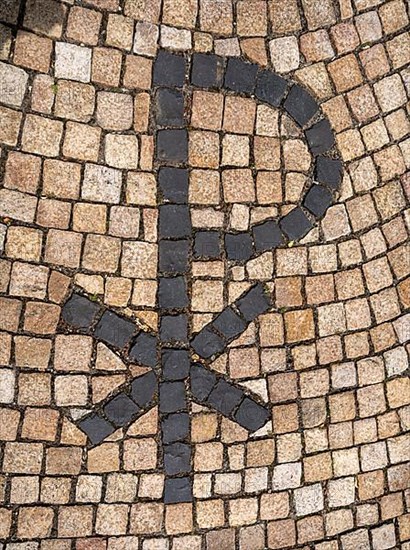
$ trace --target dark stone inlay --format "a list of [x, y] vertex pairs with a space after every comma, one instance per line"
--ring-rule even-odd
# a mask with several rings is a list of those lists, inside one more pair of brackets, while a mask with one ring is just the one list
[[156, 352], [157, 338], [149, 333], [141, 332], [137, 337], [134, 344], [131, 349], [129, 354], [131, 359], [145, 366], [152, 367], [156, 366], [157, 359]]
[[191, 229], [192, 231], [189, 207], [185, 205], [166, 204], [159, 207], [159, 232], [160, 238], [177, 238], [190, 237]]
[[169, 478], [165, 479], [164, 494], [164, 503], [167, 504], [187, 502], [191, 502], [193, 500], [192, 487], [192, 483], [190, 477], [181, 477], [177, 478]]
[[236, 57], [232, 57], [228, 59], [226, 72], [225, 75], [225, 87], [235, 92], [247, 94], [252, 94], [254, 90], [256, 81], [256, 77], [258, 70], [258, 65], [246, 62]]
[[62, 317], [65, 322], [73, 327], [80, 329], [89, 330], [95, 321], [101, 308], [99, 305], [91, 301], [91, 300], [74, 292], [62, 308]]
[[190, 376], [191, 392], [194, 397], [200, 401], [205, 401], [209, 395], [212, 389], [216, 383], [217, 379], [216, 375], [199, 364], [192, 364], [191, 369]]
[[210, 394], [207, 399], [207, 403], [217, 410], [219, 412], [226, 416], [230, 416], [243, 398], [244, 396], [244, 392], [231, 384], [222, 379], [220, 379]]
[[[156, 158], [163, 166], [158, 173], [159, 205], [159, 235], [158, 305], [160, 312], [159, 340], [153, 335], [141, 332], [131, 323], [112, 312], [106, 312], [98, 324], [94, 336], [122, 348], [135, 337], [129, 358], [153, 368], [160, 352], [163, 381], [159, 385], [159, 405], [166, 476], [178, 476], [191, 472], [190, 418], [187, 409], [186, 384], [190, 383], [190, 398], [212, 407], [250, 431], [255, 431], [265, 424], [270, 415], [269, 410], [250, 397], [226, 377], [218, 376], [198, 363], [190, 366], [188, 346], [188, 315], [172, 311], [189, 307], [188, 292], [191, 250], [194, 258], [213, 259], [221, 257], [221, 242], [224, 241], [227, 260], [243, 263], [255, 255], [284, 244], [286, 238], [298, 240], [312, 227], [310, 212], [320, 218], [331, 202], [332, 196], [326, 187], [314, 185], [305, 196], [303, 204], [309, 215], [300, 206], [279, 221], [269, 220], [254, 226], [246, 232], [224, 234], [215, 230], [197, 230], [193, 239], [188, 203], [189, 197], [189, 169], [178, 167], [188, 162], [188, 133], [189, 121], [185, 116], [185, 90], [181, 91], [186, 81], [189, 57], [161, 50], [154, 62], [153, 81], [153, 119], [159, 128], [156, 135]], [[278, 108], [283, 102], [285, 109], [299, 125], [306, 126], [319, 111], [319, 106], [312, 96], [300, 86], [289, 82], [272, 72], [238, 58], [222, 58], [212, 54], [193, 53], [192, 58], [191, 83], [198, 87], [214, 89], [224, 88], [249, 97], [254, 93], [258, 100]], [[271, 304], [262, 284], [257, 284], [232, 305], [227, 308], [193, 338], [190, 348], [206, 359], [225, 351], [228, 342], [244, 332], [249, 322], [270, 309]], [[106, 399], [101, 413], [91, 415], [77, 423], [87, 428], [98, 443], [117, 427], [128, 423], [139, 410], [153, 405], [158, 386], [157, 377], [153, 371], [132, 380], [129, 399], [128, 389], [113, 398]], [[77, 328], [88, 330], [97, 320], [101, 307], [80, 296], [78, 310], [72, 308], [74, 297], [63, 308], [63, 319]], [[327, 151], [335, 144], [328, 120], [322, 120], [304, 132], [314, 156]], [[342, 169], [341, 161], [318, 156], [315, 174], [317, 181], [335, 189], [340, 184]], [[192, 501], [192, 478], [185, 476], [165, 479], [165, 503]], [[122, 322], [129, 332], [120, 328]]]
[[196, 258], [219, 259], [221, 255], [221, 248], [220, 233], [217, 231], [200, 231], [196, 233], [194, 243], [194, 254]]
[[213, 355], [221, 353], [225, 347], [225, 342], [221, 337], [205, 327], [195, 336], [191, 343], [192, 348], [196, 351], [198, 355], [206, 359], [210, 358]]
[[225, 235], [225, 247], [228, 260], [237, 261], [247, 261], [252, 257], [253, 253], [253, 246], [252, 239], [249, 233], [229, 234], [229, 233]]
[[246, 397], [241, 404], [234, 416], [234, 419], [243, 427], [248, 430], [253, 432], [256, 431], [266, 424], [270, 417], [269, 411], [251, 399]]
[[189, 375], [190, 361], [188, 350], [181, 350], [167, 349], [162, 352], [162, 369], [164, 380], [183, 380]]
[[188, 159], [188, 132], [184, 129], [166, 129], [157, 131], [157, 158], [159, 161], [175, 163], [186, 163]]
[[268, 70], [264, 70], [259, 73], [255, 91], [255, 95], [258, 99], [275, 107], [278, 107], [284, 98], [288, 85], [286, 80]]
[[318, 218], [320, 218], [324, 215], [328, 208], [333, 202], [333, 198], [331, 192], [326, 188], [320, 185], [315, 185], [311, 187], [306, 196], [303, 204], [308, 210]]
[[195, 86], [206, 88], [220, 87], [222, 85], [224, 69], [224, 59], [216, 55], [212, 54], [195, 53], [193, 56], [191, 82]]
[[177, 342], [188, 343], [188, 318], [186, 314], [180, 314], [178, 315], [166, 315], [162, 316], [161, 320], [160, 329], [160, 338], [162, 342], [167, 343], [173, 343]]
[[334, 145], [335, 141], [331, 126], [327, 119], [323, 119], [314, 125], [305, 132], [306, 137], [311, 151], [314, 156], [318, 155], [326, 152], [331, 149]]
[[96, 413], [94, 413], [78, 422], [78, 427], [86, 433], [92, 444], [98, 444], [115, 431], [114, 426], [107, 421]]
[[161, 167], [159, 171], [158, 180], [159, 186], [161, 190], [164, 201], [169, 201], [175, 204], [186, 204], [188, 200], [189, 177], [188, 170], [180, 168], [168, 167]]
[[158, 302], [161, 309], [173, 310], [174, 309], [183, 309], [189, 306], [189, 302], [185, 278], [181, 276], [170, 278], [165, 278], [163, 277], [159, 279]]
[[120, 393], [105, 405], [104, 412], [110, 421], [118, 428], [124, 426], [130, 422], [135, 414], [139, 412], [139, 408], [125, 393]]
[[308, 123], [319, 110], [319, 105], [307, 91], [295, 83], [291, 88], [289, 93], [284, 103], [284, 108], [297, 123], [301, 126], [303, 126]]
[[329, 157], [318, 156], [316, 162], [315, 178], [318, 182], [323, 183], [327, 185], [333, 189], [338, 189], [340, 185], [342, 180], [343, 170], [343, 166], [341, 160], [337, 159], [327, 158]]
[[131, 396], [134, 401], [142, 408], [146, 408], [148, 404], [152, 402], [158, 386], [157, 382], [157, 378], [154, 372], [152, 371], [145, 374], [134, 379], [131, 385]]
[[98, 323], [94, 333], [94, 337], [118, 348], [125, 348], [129, 343], [136, 330], [135, 324], [119, 316], [112, 312], [107, 310], [104, 313], [102, 317]]
[[232, 310], [232, 308], [228, 307], [212, 322], [213, 326], [224, 336], [227, 341], [231, 340], [237, 337], [244, 332], [247, 327], [247, 323]]
[[249, 323], [261, 314], [269, 310], [271, 306], [270, 301], [264, 290], [263, 284], [258, 283], [253, 287], [242, 297], [236, 302], [236, 306], [240, 312]]
[[158, 89], [155, 97], [156, 113], [156, 122], [158, 126], [183, 127], [185, 123], [184, 118], [184, 96], [182, 91], [165, 88]]
[[294, 240], [299, 240], [304, 236], [312, 229], [313, 225], [312, 223], [301, 208], [297, 207], [290, 212], [281, 220], [280, 225], [283, 232], [287, 235], [289, 239]]
[[256, 252], [264, 252], [270, 250], [283, 244], [284, 240], [283, 235], [281, 231], [277, 222], [272, 221], [268, 221], [264, 223], [254, 226], [252, 230], [255, 247]]
[[188, 413], [183, 412], [169, 415], [161, 419], [162, 433], [162, 440], [164, 444], [168, 444], [172, 443], [186, 440], [189, 436], [190, 430], [190, 418]]
[[159, 269], [161, 273], [169, 273], [171, 274], [184, 273], [188, 270], [188, 266], [190, 249], [190, 240], [166, 241], [159, 241]]
[[160, 413], [170, 413], [177, 412], [186, 408], [186, 394], [184, 382], [178, 381], [173, 381], [171, 382], [161, 382], [159, 388], [159, 407]]
[[157, 55], [154, 65], [153, 78], [153, 85], [158, 86], [183, 87], [185, 81], [186, 65], [185, 57], [164, 50], [160, 50]]
[[191, 448], [188, 444], [179, 442], [168, 445], [164, 445], [164, 465], [166, 474], [171, 476], [175, 475], [186, 474], [190, 472]]

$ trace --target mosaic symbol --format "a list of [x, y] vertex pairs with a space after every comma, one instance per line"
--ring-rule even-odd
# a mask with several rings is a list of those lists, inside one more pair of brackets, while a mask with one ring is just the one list
[[[119, 428], [125, 428], [156, 404], [159, 409], [165, 483], [164, 503], [192, 502], [191, 444], [190, 439], [190, 403], [194, 402], [211, 408], [253, 433], [264, 426], [270, 418], [270, 410], [258, 397], [208, 368], [207, 364], [225, 351], [230, 343], [241, 335], [252, 321], [272, 307], [268, 293], [262, 283], [257, 283], [194, 336], [190, 336], [190, 263], [192, 255], [204, 255], [211, 259], [222, 258], [234, 263], [243, 263], [267, 251], [303, 238], [324, 214], [332, 202], [342, 179], [342, 164], [334, 150], [334, 138], [329, 122], [321, 114], [317, 103], [306, 90], [269, 71], [236, 58], [227, 59], [211, 54], [195, 54], [191, 57], [160, 50], [154, 63], [153, 84], [154, 97], [152, 119], [155, 123], [156, 161], [159, 202], [159, 245], [157, 309], [159, 316], [159, 334], [142, 331], [130, 320], [77, 293], [72, 294], [62, 310], [63, 327], [88, 334], [112, 347], [129, 360], [149, 368], [148, 372], [120, 388], [115, 396], [102, 401], [91, 413], [77, 421], [78, 427], [87, 434], [90, 445], [97, 445]], [[193, 234], [188, 203], [188, 119], [186, 114], [187, 96], [192, 89], [223, 90], [227, 93], [255, 98], [259, 102], [285, 111], [303, 130], [315, 163], [313, 181], [298, 206], [280, 219], [268, 219], [245, 232], [229, 232], [224, 235], [224, 250], [220, 251], [219, 236], [216, 231], [200, 231]]]

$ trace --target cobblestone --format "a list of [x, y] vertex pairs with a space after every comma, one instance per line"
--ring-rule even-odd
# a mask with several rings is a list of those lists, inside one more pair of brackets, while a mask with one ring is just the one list
[[0, 385], [0, 537], [7, 550], [111, 550], [288, 549], [346, 550], [408, 547], [408, 354], [408, 152], [408, 16], [404, 0], [238, 0], [89, 0], [86, 6], [52, 0], [4, 1], [0, 7]]

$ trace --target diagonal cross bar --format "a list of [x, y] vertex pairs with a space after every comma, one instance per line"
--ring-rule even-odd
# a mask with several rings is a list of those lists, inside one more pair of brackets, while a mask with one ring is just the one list
[[[220, 387], [230, 388], [236, 396], [241, 392], [241, 404], [245, 397], [254, 402], [253, 411], [258, 411], [261, 406], [256, 399], [225, 377], [205, 367], [203, 363], [190, 360], [187, 350], [165, 349], [162, 354], [162, 366], [155, 370], [156, 362], [155, 358], [158, 335], [142, 331], [130, 320], [76, 292], [74, 292], [64, 306], [62, 312], [62, 320], [68, 328], [91, 335], [97, 340], [114, 347], [123, 356], [144, 366], [153, 368], [148, 373], [136, 377], [131, 384], [124, 384], [119, 395], [125, 391], [134, 402], [135, 406], [131, 405], [124, 397], [107, 398], [98, 405], [99, 412], [94, 411], [91, 415], [80, 420], [78, 424], [89, 436], [91, 444], [98, 444], [117, 428], [127, 426], [157, 402], [158, 374], [170, 382], [189, 378], [192, 397], [198, 404], [206, 402], [213, 408], [222, 414], [233, 419], [250, 431], [256, 431], [267, 422], [266, 414], [261, 410], [260, 415], [247, 419], [243, 410], [236, 414], [238, 407], [231, 408], [217, 397], [218, 392], [211, 394], [211, 390], [220, 382]], [[270, 308], [270, 303], [262, 285], [257, 284], [247, 291], [233, 304], [227, 308], [192, 339], [190, 351], [204, 359], [216, 358], [225, 351], [230, 343], [244, 332], [250, 322]], [[225, 399], [230, 400], [228, 391]]]
[[62, 308], [62, 320], [66, 328], [91, 335], [97, 340], [114, 347], [123, 357], [153, 369], [120, 387], [117, 393], [100, 402], [93, 412], [77, 421], [77, 425], [88, 437], [91, 445], [97, 445], [119, 428], [125, 428], [158, 403], [161, 417], [161, 436], [164, 449], [164, 468], [167, 475], [176, 476], [166, 480], [165, 502], [185, 501], [191, 493], [191, 482], [189, 477], [179, 477], [190, 473], [191, 449], [189, 443], [190, 421], [187, 405], [189, 400], [210, 407], [251, 432], [255, 431], [265, 425], [270, 416], [268, 408], [258, 402], [257, 398], [222, 375], [214, 372], [199, 362], [190, 360], [189, 352], [197, 354], [204, 359], [215, 358], [226, 350], [227, 346], [244, 332], [251, 321], [271, 307], [262, 284], [256, 284], [197, 334], [191, 342], [191, 349], [164, 349], [161, 354], [162, 362], [160, 368], [156, 367], [156, 358], [159, 335], [142, 331], [130, 320], [76, 292], [68, 300]]

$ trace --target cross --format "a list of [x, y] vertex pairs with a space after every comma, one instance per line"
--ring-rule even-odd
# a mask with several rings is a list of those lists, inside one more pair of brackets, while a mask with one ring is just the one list
[[[255, 284], [238, 299], [227, 307], [195, 335], [190, 332], [190, 300], [191, 264], [194, 244], [188, 198], [189, 167], [188, 163], [189, 119], [187, 112], [189, 93], [196, 89], [216, 90], [252, 98], [271, 107], [282, 108], [302, 128], [314, 159], [314, 180], [298, 206], [279, 219], [269, 219], [252, 227], [249, 231], [224, 233], [224, 255], [227, 261], [241, 264], [265, 252], [301, 239], [327, 211], [341, 182], [342, 165], [334, 149], [334, 138], [329, 122], [321, 115], [318, 104], [306, 90], [255, 64], [236, 58], [227, 59], [213, 54], [196, 53], [191, 56], [160, 50], [155, 60], [153, 72], [153, 96], [151, 117], [155, 136], [155, 166], [158, 186], [159, 234], [157, 310], [159, 314], [159, 330], [157, 334], [140, 330], [131, 320], [99, 304], [78, 292], [73, 293], [63, 307], [62, 320], [65, 328], [88, 334], [110, 346], [125, 356], [150, 370], [119, 389], [115, 396], [110, 396], [97, 405], [93, 411], [77, 421], [78, 427], [86, 433], [91, 445], [97, 445], [117, 429], [128, 426], [157, 403], [159, 408], [165, 477], [164, 503], [192, 502], [192, 481], [189, 403], [193, 402], [212, 408], [251, 432], [255, 432], [264, 426], [270, 418], [269, 408], [255, 395], [209, 368], [208, 363], [224, 352], [232, 341], [240, 336], [252, 321], [272, 308], [268, 291], [262, 283]], [[204, 254], [217, 248], [210, 233], [202, 235]]]

